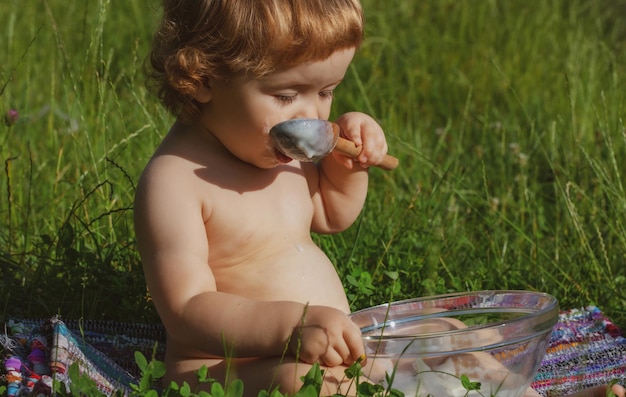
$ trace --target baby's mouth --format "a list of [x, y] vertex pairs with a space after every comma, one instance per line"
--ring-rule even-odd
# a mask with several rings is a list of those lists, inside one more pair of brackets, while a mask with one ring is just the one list
[[285, 164], [291, 162], [293, 159], [287, 156], [279, 150], [276, 148], [274, 148], [275, 156], [277, 160], [281, 163]]

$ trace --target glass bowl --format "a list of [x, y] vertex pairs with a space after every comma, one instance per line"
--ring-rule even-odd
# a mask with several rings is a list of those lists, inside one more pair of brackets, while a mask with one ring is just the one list
[[501, 291], [495, 290], [451, 294], [412, 299], [372, 307], [352, 313], [351, 318], [361, 328], [368, 360], [362, 371], [371, 382], [401, 391], [407, 396], [430, 396], [434, 397], [457, 396], [491, 396], [520, 397], [530, 385], [543, 359], [552, 330], [557, 321], [559, 312], [558, 301], [548, 294], [528, 291]]

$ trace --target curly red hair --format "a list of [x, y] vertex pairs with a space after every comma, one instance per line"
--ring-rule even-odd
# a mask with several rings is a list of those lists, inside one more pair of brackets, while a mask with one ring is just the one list
[[153, 37], [152, 49], [147, 59], [146, 72], [149, 87], [153, 89], [165, 107], [177, 117], [191, 118], [198, 113], [198, 103], [193, 99], [197, 89], [209, 79], [227, 80], [236, 74], [245, 73], [259, 78], [276, 71], [307, 62], [325, 59], [338, 50], [360, 46], [363, 36], [363, 13], [359, 0], [163, 0], [163, 18]]

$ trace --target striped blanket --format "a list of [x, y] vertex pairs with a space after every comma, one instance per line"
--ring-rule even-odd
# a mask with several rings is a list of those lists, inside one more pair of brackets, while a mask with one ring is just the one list
[[618, 379], [622, 385], [626, 384], [626, 339], [620, 329], [595, 306], [590, 306], [583, 309], [574, 309], [560, 313], [559, 320], [553, 330], [549, 346], [532, 386], [541, 394], [548, 397], [570, 394], [583, 388], [601, 384], [605, 384], [614, 379]]
[[[87, 374], [103, 394], [110, 395], [119, 390], [128, 395], [131, 384], [137, 384], [140, 375], [134, 359], [135, 351], [142, 352], [145, 357], [163, 360], [165, 341], [165, 331], [161, 325], [104, 322], [100, 321], [62, 321], [57, 317], [47, 320], [11, 320], [6, 323], [4, 335], [0, 335], [0, 350], [3, 367], [0, 371], [9, 396], [27, 395], [34, 391], [36, 395], [49, 395], [53, 376], [69, 388], [70, 379], [68, 373], [72, 365], [77, 365], [82, 373]], [[548, 397], [561, 396], [589, 386], [605, 384], [614, 379], [619, 379], [621, 384], [626, 384], [626, 340], [621, 330], [596, 307], [591, 306], [586, 308], [563, 311], [553, 331], [548, 350], [532, 385], [541, 395]]]

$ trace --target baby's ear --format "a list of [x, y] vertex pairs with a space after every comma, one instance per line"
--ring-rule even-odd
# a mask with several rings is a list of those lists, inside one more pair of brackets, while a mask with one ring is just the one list
[[199, 102], [202, 103], [208, 103], [212, 98], [212, 94], [210, 86], [206, 83], [197, 88], [197, 89], [194, 95], [194, 99]]

